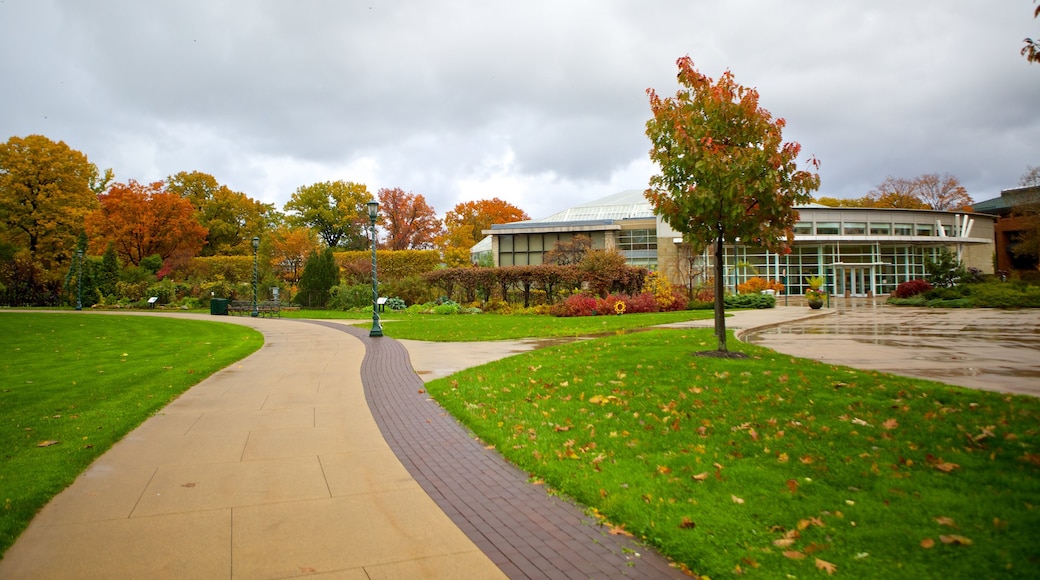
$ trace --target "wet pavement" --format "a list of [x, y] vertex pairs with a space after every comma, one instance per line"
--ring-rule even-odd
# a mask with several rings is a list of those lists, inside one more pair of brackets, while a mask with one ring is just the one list
[[880, 300], [834, 300], [831, 316], [792, 322], [748, 334], [743, 340], [787, 354], [831, 363], [913, 377], [930, 379], [971, 388], [1040, 396], [1040, 309], [1009, 310], [987, 309], [938, 309], [886, 306]]

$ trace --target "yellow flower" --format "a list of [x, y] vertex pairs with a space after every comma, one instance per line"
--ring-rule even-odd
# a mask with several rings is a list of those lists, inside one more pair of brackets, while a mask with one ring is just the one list
[[614, 310], [617, 315], [620, 315], [624, 313], [626, 309], [626, 306], [624, 302], [620, 300], [617, 300], [614, 306]]

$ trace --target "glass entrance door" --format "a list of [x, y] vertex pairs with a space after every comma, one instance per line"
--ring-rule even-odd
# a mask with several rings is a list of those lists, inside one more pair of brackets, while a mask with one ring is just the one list
[[868, 295], [868, 292], [872, 292], [873, 273], [874, 267], [845, 267], [840, 270], [841, 274], [839, 279], [841, 282], [839, 291], [842, 295], [846, 295], [854, 297], [864, 297]]

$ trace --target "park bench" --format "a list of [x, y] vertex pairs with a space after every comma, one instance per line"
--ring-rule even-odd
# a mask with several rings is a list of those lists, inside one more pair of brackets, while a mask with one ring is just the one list
[[[280, 316], [281, 306], [279, 301], [263, 301], [257, 303], [257, 311], [259, 316]], [[253, 305], [252, 301], [244, 300], [232, 300], [228, 306], [228, 312], [231, 314], [251, 314], [253, 311]]]

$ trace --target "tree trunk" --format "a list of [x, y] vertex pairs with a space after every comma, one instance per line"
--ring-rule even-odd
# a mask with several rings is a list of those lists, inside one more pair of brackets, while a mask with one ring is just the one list
[[721, 352], [727, 352], [724, 301], [724, 268], [723, 264], [724, 252], [724, 243], [723, 228], [721, 223], [719, 223], [715, 242], [714, 273], [714, 294], [715, 333], [717, 337], [718, 346], [717, 350]]

